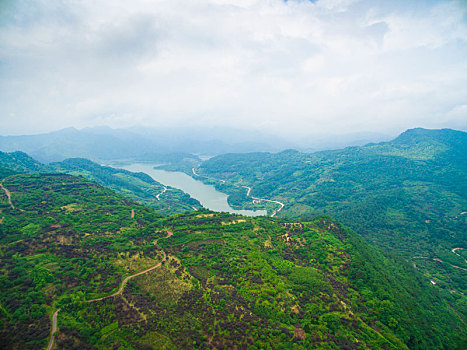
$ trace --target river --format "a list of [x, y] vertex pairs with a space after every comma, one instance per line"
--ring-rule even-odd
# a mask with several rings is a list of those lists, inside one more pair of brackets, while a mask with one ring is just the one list
[[142, 172], [147, 174], [162, 184], [177, 188], [187, 193], [192, 197], [198, 200], [204, 208], [219, 212], [226, 212], [248, 216], [266, 216], [267, 212], [264, 210], [251, 211], [253, 210], [236, 210], [229, 206], [227, 199], [227, 195], [216, 190], [214, 186], [205, 184], [196, 180], [184, 173], [180, 172], [169, 172], [164, 170], [154, 169], [155, 164], [141, 163], [134, 163], [134, 164], [119, 166], [121, 168], [134, 172]]

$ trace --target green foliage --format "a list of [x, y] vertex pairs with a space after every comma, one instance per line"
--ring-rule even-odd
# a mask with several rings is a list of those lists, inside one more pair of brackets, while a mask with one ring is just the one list
[[2, 166], [0, 166], [0, 179], [5, 177], [10, 176], [17, 173], [17, 172], [8, 168], [6, 168]]
[[32, 237], [36, 234], [38, 233], [41, 228], [41, 227], [39, 224], [31, 223], [21, 228], [20, 231], [24, 236], [28, 237]]
[[[0, 167], [8, 169], [15, 172], [44, 172], [49, 170], [48, 167], [35, 160], [26, 154], [27, 153], [16, 151], [18, 152], [5, 153], [0, 151]], [[0, 170], [0, 175], [2, 172]]]
[[[410, 266], [385, 257], [343, 226], [323, 216], [302, 222], [261, 217], [251, 218], [203, 210], [196, 212], [165, 217], [124, 197], [81, 178], [63, 174], [18, 174], [3, 179], [2, 184], [10, 191], [15, 208], [2, 207], [0, 230], [0, 331], [3, 348], [45, 347], [50, 331], [50, 316], [60, 307], [57, 348], [137, 349], [152, 346], [156, 348], [232, 348], [239, 344], [264, 349], [348, 348], [393, 349], [454, 349], [462, 346], [461, 334], [465, 334], [465, 325], [459, 316], [429, 283]], [[164, 255], [167, 259], [157, 268], [130, 280], [121, 295], [92, 302], [88, 301], [114, 293], [124, 278], [158, 264]], [[462, 308], [466, 301], [453, 293], [449, 302]]]
[[193, 208], [201, 208], [201, 204], [198, 201], [182, 191], [174, 188], [169, 188], [164, 192], [164, 185], [154, 180], [148, 175], [144, 173], [136, 173], [121, 169], [106, 166], [102, 166], [89, 160], [80, 158], [74, 158], [51, 164], [49, 165], [56, 171], [82, 176], [103, 186], [109, 187], [118, 193], [125, 195], [140, 203], [155, 209], [160, 213], [167, 214], [183, 213], [189, 211], [193, 211]]
[[117, 329], [118, 327], [118, 323], [117, 321], [108, 325], [101, 329], [100, 333], [102, 334], [100, 335], [104, 335], [108, 333]]
[[258, 197], [276, 199], [285, 203], [285, 207], [277, 216], [306, 219], [318, 214], [330, 215], [361, 234], [368, 240], [388, 254], [395, 254], [409, 261], [447, 293], [466, 293], [466, 260], [450, 250], [457, 247], [464, 248], [467, 240], [467, 214], [460, 214], [467, 211], [467, 133], [448, 129], [438, 130], [413, 129], [405, 132], [393, 141], [333, 151], [325, 151], [309, 154], [292, 151], [277, 153], [226, 154], [214, 157], [201, 164], [198, 173], [211, 177], [225, 180], [225, 186], [217, 188], [230, 194], [236, 205], [251, 208], [251, 203], [230, 188], [239, 181], [252, 187], [253, 194]]
[[312, 267], [295, 267], [290, 274], [289, 278], [293, 282], [300, 285], [301, 289], [306, 289], [315, 292], [322, 290], [328, 290], [330, 287], [329, 283], [326, 283], [321, 273], [316, 269]]

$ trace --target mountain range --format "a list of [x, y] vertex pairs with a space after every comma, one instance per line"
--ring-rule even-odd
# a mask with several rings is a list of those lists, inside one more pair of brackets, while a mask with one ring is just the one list
[[[292, 150], [276, 153], [227, 154], [214, 157], [200, 164], [196, 171], [205, 182], [213, 184], [220, 190], [230, 194], [230, 203], [235, 207], [248, 209], [264, 206], [272, 211], [272, 202], [252, 203], [251, 197], [259, 197], [282, 202], [286, 205], [277, 215], [284, 217], [304, 218], [320, 214], [330, 215], [358, 232], [385, 252], [401, 256], [422, 269], [433, 282], [449, 291], [466, 293], [466, 277], [467, 265], [464, 247], [467, 237], [467, 133], [448, 129], [440, 130], [411, 129], [389, 142], [308, 154]], [[245, 187], [252, 188], [249, 197]]]
[[231, 152], [278, 151], [289, 148], [297, 148], [309, 151], [319, 149], [330, 149], [350, 145], [360, 145], [370, 141], [387, 139], [389, 136], [372, 133], [363, 133], [325, 137], [318, 135], [305, 139], [296, 140], [290, 140], [274, 135], [248, 130], [229, 128], [212, 127], [198, 128], [158, 128], [134, 127], [126, 129], [112, 129], [108, 127], [101, 127], [85, 128], [80, 130], [72, 127], [44, 134], [13, 136], [0, 136], [0, 150], [4, 152], [22, 151], [44, 163], [60, 161], [69, 158], [85, 158], [98, 162], [113, 160], [122, 160], [153, 161], [163, 163], [179, 161], [185, 158], [198, 159], [194, 154], [205, 156], [212, 156]]
[[[461, 131], [410, 129], [393, 140], [337, 150], [308, 153], [294, 151], [223, 154], [204, 160], [191, 155], [157, 154], [170, 164], [230, 195], [230, 205], [240, 208], [263, 207], [277, 217], [247, 217], [201, 210], [198, 202], [179, 190], [167, 188], [146, 175], [108, 167], [80, 157], [44, 164], [22, 152], [0, 153], [0, 305], [0, 348], [14, 349], [71, 348], [82, 349], [264, 348], [301, 349], [464, 349], [467, 344], [466, 251], [467, 213], [467, 134]], [[75, 142], [75, 130], [69, 130], [69, 146]], [[95, 154], [106, 150], [87, 148]]]

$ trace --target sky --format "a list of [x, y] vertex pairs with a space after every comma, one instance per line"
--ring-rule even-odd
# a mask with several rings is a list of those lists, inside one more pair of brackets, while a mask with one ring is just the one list
[[318, 134], [341, 134], [359, 132], [393, 133], [414, 127], [467, 129], [467, 1], [335, 0], [154, 0], [0, 0], [0, 135], [29, 134], [45, 132], [72, 126], [78, 128], [103, 125], [122, 128], [138, 125], [157, 127], [222, 126], [264, 131], [290, 137]]

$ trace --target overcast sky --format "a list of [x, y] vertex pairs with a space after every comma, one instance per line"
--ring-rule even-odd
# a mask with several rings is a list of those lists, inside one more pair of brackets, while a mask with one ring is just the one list
[[467, 1], [367, 0], [319, 0], [315, 2], [300, 0], [82, 0], [0, 0], [0, 115], [2, 135], [45, 132], [71, 126], [79, 127], [102, 125], [125, 127], [135, 125], [168, 126], [211, 125], [245, 127], [284, 134], [347, 133], [361, 131], [392, 133], [416, 126], [432, 128], [446, 127], [467, 130]]

